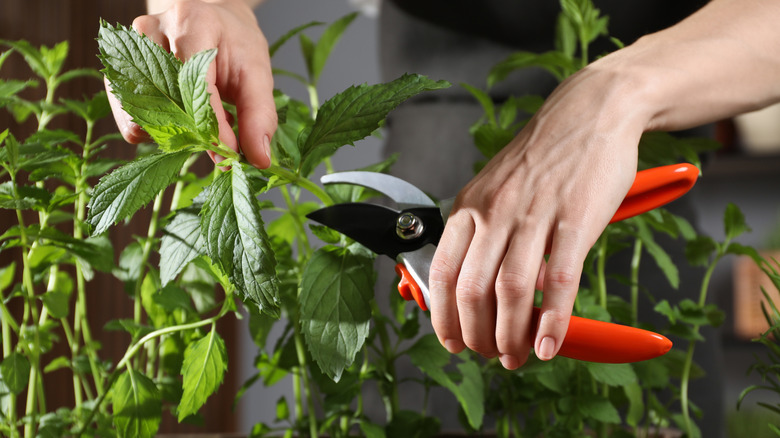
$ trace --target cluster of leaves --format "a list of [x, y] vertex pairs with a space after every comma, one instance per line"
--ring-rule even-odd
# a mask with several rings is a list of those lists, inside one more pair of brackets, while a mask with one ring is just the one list
[[[780, 394], [780, 344], [780, 310], [777, 305], [777, 293], [780, 289], [780, 265], [776, 259], [769, 261], [763, 258], [753, 259], [770, 279], [775, 289], [771, 292], [761, 288], [764, 299], [760, 305], [769, 328], [755, 340], [766, 348], [766, 354], [762, 357], [757, 356], [755, 362], [749, 369], [749, 373], [756, 372], [762, 378], [762, 384], [748, 386], [740, 395], [737, 407], [739, 409], [747, 396], [754, 391], [768, 391], [775, 394]], [[780, 404], [762, 401], [757, 404], [765, 409], [776, 418], [780, 413]], [[780, 427], [767, 421], [766, 426], [776, 435], [780, 437]]]
[[[104, 177], [93, 190], [88, 219], [96, 236], [156, 198], [174, 181], [183, 191], [201, 191], [174, 206], [162, 225], [159, 275], [141, 285], [149, 285], [149, 293], [164, 301], [177, 294], [191, 269], [221, 285], [226, 293], [219, 314], [210, 318], [176, 324], [148, 315], [149, 333], [134, 345], [141, 345], [160, 332], [160, 338], [188, 348], [179, 356], [184, 390], [177, 407], [180, 421], [196, 411], [221, 382], [226, 366], [223, 342], [214, 329], [216, 320], [244, 303], [250, 316], [250, 333], [260, 349], [255, 364], [258, 370], [241, 392], [258, 380], [270, 386], [286, 375], [293, 375], [294, 411], [283, 397], [277, 404], [277, 419], [283, 429], [313, 436], [327, 431], [331, 436], [346, 436], [357, 426], [367, 435], [384, 436], [386, 431], [415, 430], [424, 422], [431, 431], [438, 427], [436, 422], [400, 408], [393, 362], [407, 353], [429, 376], [426, 381], [449, 388], [461, 401], [475, 428], [482, 423], [481, 405], [462, 393], [482, 394], [481, 387], [440, 371], [450, 358], [433, 338], [422, 338], [406, 348], [419, 329], [416, 314], [405, 314], [397, 305], [392, 317], [383, 316], [373, 301], [374, 282], [373, 253], [322, 227], [305, 227], [307, 213], [328, 204], [362, 200], [368, 195], [362, 188], [340, 186], [321, 188], [309, 179], [322, 162], [330, 170], [329, 157], [341, 146], [354, 143], [380, 129], [388, 112], [406, 99], [421, 92], [450, 86], [412, 73], [385, 84], [352, 86], [319, 105], [316, 86], [328, 55], [355, 15], [349, 15], [329, 25], [316, 43], [301, 32], [320, 23], [307, 24], [291, 31], [270, 47], [272, 56], [283, 43], [298, 35], [307, 67], [307, 77], [280, 70], [275, 71], [298, 79], [309, 90], [310, 101], [308, 105], [275, 90], [279, 127], [272, 141], [273, 165], [262, 171], [249, 166], [241, 156], [220, 143], [203, 78], [215, 51], [202, 52], [183, 63], [149, 40], [120, 25], [102, 23], [98, 40], [105, 74], [124, 108], [159, 144], [158, 152], [133, 160]], [[150, 413], [148, 406], [159, 406], [161, 382], [137, 368], [124, 373], [114, 386], [114, 400], [123, 400], [122, 410], [139, 413], [131, 418], [136, 436], [153, 434], [160, 416]], [[180, 168], [195, 154], [209, 149], [225, 157], [211, 179], [197, 179], [190, 183]], [[389, 413], [380, 427], [363, 413], [361, 389], [365, 380], [377, 380]], [[276, 189], [285, 203], [280, 207], [259, 198]], [[272, 347], [267, 345], [269, 333], [279, 323], [283, 334]], [[155, 250], [157, 242], [150, 231], [140, 256]], [[274, 432], [276, 427], [260, 423], [254, 429], [255, 437]], [[193, 328], [211, 325], [211, 330], [206, 336], [188, 335]], [[475, 375], [478, 369], [465, 363], [455, 375]], [[387, 170], [392, 160], [369, 167], [375, 171]], [[263, 215], [275, 214], [276, 218], [265, 227]], [[309, 230], [323, 242], [310, 241]]]
[[[701, 436], [691, 414], [702, 414], [688, 399], [688, 381], [704, 373], [692, 360], [695, 343], [704, 340], [698, 331], [705, 325], [719, 326], [724, 314], [706, 300], [709, 279], [716, 264], [727, 254], [744, 254], [757, 257], [753, 249], [734, 243], [733, 239], [748, 229], [737, 207], [729, 204], [724, 216], [725, 242], [718, 242], [698, 234], [685, 219], [660, 209], [609, 226], [589, 254], [583, 272], [589, 286], [581, 288], [575, 306], [575, 315], [655, 329], [687, 343], [687, 348], [676, 348], [663, 357], [641, 363], [616, 365], [584, 363], [562, 358], [545, 363], [535, 359], [515, 373], [508, 373], [496, 362], [486, 362], [484, 371], [488, 414], [495, 417], [499, 436], [581, 436], [588, 428], [603, 436], [644, 436], [649, 428], [675, 425], [691, 436]], [[607, 35], [607, 19], [587, 0], [562, 0], [554, 50], [546, 53], [517, 52], [494, 66], [487, 79], [488, 89], [519, 69], [540, 66], [561, 81], [588, 63], [588, 47], [597, 38]], [[470, 128], [475, 144], [488, 160], [511, 140], [543, 102], [540, 96], [512, 96], [497, 107], [488, 91], [463, 84], [484, 108], [484, 116]], [[683, 299], [676, 303], [656, 299], [639, 284], [639, 273], [643, 255], [649, 255], [673, 289], [679, 286], [678, 267], [666, 251], [656, 240], [658, 235], [665, 235], [684, 247], [689, 266], [705, 268], [698, 300]], [[674, 163], [681, 159], [700, 165], [699, 155], [719, 146], [710, 139], [677, 138], [667, 133], [644, 134], [639, 145], [639, 169]], [[645, 292], [651, 306], [668, 321], [668, 325], [657, 329], [641, 323], [637, 318], [641, 292]], [[631, 258], [630, 273], [607, 272], [607, 260], [614, 256]], [[630, 290], [627, 299], [608, 291], [608, 273]], [[484, 161], [474, 166], [477, 171], [484, 165]]]
[[[88, 179], [101, 175], [116, 165], [116, 161], [99, 158], [99, 154], [117, 134], [94, 138], [93, 131], [98, 121], [111, 112], [104, 92], [81, 101], [57, 98], [57, 88], [68, 81], [82, 77], [100, 78], [96, 71], [82, 69], [62, 71], [69, 50], [66, 41], [51, 47], [36, 48], [25, 41], [0, 41], [1, 45], [11, 49], [0, 53], [0, 67], [14, 52], [23, 56], [37, 80], [0, 80], [0, 107], [8, 111], [20, 125], [34, 117], [37, 122], [35, 133], [20, 139], [9, 129], [0, 132], [0, 175], [4, 181], [0, 186], [0, 205], [7, 223], [18, 222], [0, 235], [0, 251], [10, 256], [11, 264], [0, 267], [0, 301], [3, 360], [0, 366], [1, 431], [4, 436], [18, 436], [22, 427], [26, 436], [71, 434], [86, 414], [81, 406], [47, 412], [44, 377], [55, 370], [70, 369], [73, 376], [73, 391], [77, 404], [105, 393], [109, 364], [98, 356], [99, 345], [93, 337], [86, 316], [86, 283], [94, 277], [96, 271], [111, 272], [114, 268], [111, 244], [105, 236], [87, 237], [85, 219], [89, 188]], [[83, 121], [84, 134], [49, 128], [49, 123], [57, 117], [73, 117]], [[51, 357], [52, 351], [69, 351], [67, 355]], [[55, 348], [64, 336], [66, 344], [64, 350]], [[37, 94], [45, 96], [36, 100], [26, 97]]]
[[[271, 47], [272, 54], [285, 42], [298, 34], [307, 64], [308, 77], [277, 71], [300, 79], [310, 92], [309, 106], [275, 90], [280, 127], [272, 142], [275, 163], [263, 172], [248, 165], [241, 155], [221, 144], [204, 77], [217, 52], [204, 51], [183, 62], [127, 27], [100, 22], [98, 41], [105, 74], [124, 109], [149, 133], [157, 145], [139, 145], [137, 157], [126, 164], [97, 156], [117, 134], [93, 139], [94, 124], [111, 114], [105, 92], [84, 101], [56, 100], [57, 86], [78, 76], [101, 77], [92, 69], [61, 72], [68, 44], [36, 48], [23, 41], [3, 43], [13, 49], [0, 54], [0, 67], [13, 51], [21, 54], [46, 86], [45, 98], [35, 102], [21, 98], [20, 91], [38, 86], [37, 81], [0, 80], [0, 104], [21, 122], [35, 114], [38, 132], [20, 141], [8, 129], [0, 133], [0, 163], [9, 180], [0, 184], [0, 207], [15, 214], [18, 224], [0, 235], [0, 251], [15, 251], [16, 261], [0, 269], [3, 361], [0, 366], [3, 436], [52, 436], [89, 435], [155, 436], [166, 408], [181, 421], [198, 422], [198, 411], [221, 384], [228, 366], [225, 342], [216, 329], [218, 321], [229, 314], [249, 315], [249, 329], [259, 348], [256, 379], [269, 386], [292, 373], [295, 393], [295, 412], [281, 399], [276, 414], [286, 430], [312, 435], [346, 436], [358, 427], [368, 436], [438, 430], [438, 422], [400, 407], [394, 361], [407, 355], [431, 376], [420, 379], [426, 388], [443, 385], [457, 395], [475, 428], [482, 423], [481, 405], [464, 394], [483, 392], [472, 377], [478, 369], [464, 361], [457, 373], [442, 373], [442, 366], [451, 359], [432, 337], [418, 338], [418, 311], [407, 312], [400, 298], [393, 299], [391, 316], [382, 315], [373, 299], [373, 253], [322, 227], [305, 228], [305, 214], [326, 204], [365, 199], [364, 189], [344, 186], [321, 188], [308, 178], [342, 145], [353, 144], [380, 128], [387, 113], [413, 94], [450, 86], [418, 75], [406, 75], [385, 84], [353, 86], [319, 105], [315, 88], [328, 55], [355, 15], [350, 15], [328, 26], [316, 43], [301, 33], [318, 22], [296, 28]], [[123, 357], [115, 364], [99, 356], [100, 345], [92, 336], [86, 302], [95, 270], [109, 272], [125, 283], [134, 317], [110, 322], [105, 328], [127, 332], [132, 338]], [[44, 393], [48, 372], [65, 367], [73, 371], [73, 406], [47, 412]], [[361, 388], [366, 380], [377, 380], [389, 415], [378, 424], [354, 406], [362, 406]], [[106, 232], [118, 222], [148, 219], [148, 231], [125, 248], [113, 248]], [[46, 129], [53, 117], [68, 114], [84, 119], [86, 134]], [[189, 168], [207, 150], [227, 158], [207, 176], [194, 175]], [[69, 354], [45, 363], [43, 358], [60, 340], [63, 333]], [[271, 328], [282, 323], [284, 333], [274, 346], [266, 345]], [[258, 198], [278, 189], [285, 201], [282, 207]], [[138, 210], [151, 202], [150, 215], [136, 219]], [[273, 428], [259, 423], [254, 435], [263, 435]], [[385, 171], [393, 159], [370, 168]], [[263, 215], [277, 216], [265, 227]], [[309, 241], [312, 233], [323, 242]], [[91, 180], [103, 176], [93, 188]]]

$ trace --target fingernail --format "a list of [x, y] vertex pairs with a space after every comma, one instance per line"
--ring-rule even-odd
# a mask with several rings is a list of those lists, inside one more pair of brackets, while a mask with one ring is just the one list
[[270, 136], [266, 135], [265, 135], [263, 139], [263, 147], [264, 153], [270, 165], [271, 156], [270, 158]]
[[500, 354], [499, 359], [503, 367], [508, 370], [513, 370], [519, 367], [519, 362], [517, 358], [511, 355], [504, 354]]
[[461, 352], [464, 348], [462, 342], [452, 339], [446, 339], [443, 344], [445, 348], [446, 349], [452, 354], [456, 354]]
[[551, 336], [547, 336], [542, 339], [539, 349], [537, 353], [537, 357], [542, 360], [549, 360], [554, 357], [555, 347], [555, 341]]

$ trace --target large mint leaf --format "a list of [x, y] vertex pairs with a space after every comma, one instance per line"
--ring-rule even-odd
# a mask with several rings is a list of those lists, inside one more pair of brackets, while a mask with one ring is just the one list
[[188, 151], [176, 152], [178, 153], [148, 155], [133, 161], [102, 178], [95, 188], [89, 204], [89, 211], [87, 222], [94, 226], [93, 235], [101, 234], [113, 224], [132, 215], [142, 206], [148, 203], [162, 190], [175, 180], [182, 166], [190, 155]]
[[325, 102], [318, 111], [314, 125], [299, 137], [299, 148], [304, 161], [302, 167], [305, 175], [316, 166], [322, 158], [332, 153], [338, 148], [347, 144], [353, 145], [355, 141], [365, 138], [381, 126], [388, 113], [405, 100], [424, 91], [446, 88], [451, 85], [445, 81], [434, 81], [424, 76], [406, 74], [391, 82], [382, 84], [353, 86]]
[[422, 336], [407, 352], [413, 364], [439, 384], [452, 392], [462, 406], [470, 424], [475, 429], [480, 429], [484, 415], [484, 386], [478, 365], [473, 362], [464, 362], [457, 365], [462, 374], [462, 381], [458, 385], [445, 370], [452, 356], [441, 345], [433, 334]]
[[132, 369], [120, 375], [113, 389], [113, 419], [118, 437], [154, 437], [159, 427], [162, 413], [162, 405], [160, 392], [153, 381], [138, 371]]
[[211, 394], [213, 394], [222, 383], [227, 366], [227, 353], [224, 341], [213, 329], [208, 335], [189, 345], [185, 352], [181, 373], [183, 377], [183, 393], [177, 411], [179, 421], [197, 412]]
[[199, 208], [186, 208], [178, 211], [173, 219], [164, 229], [164, 234], [161, 240], [160, 255], [160, 277], [162, 286], [166, 285], [176, 277], [184, 268], [190, 262], [200, 255], [205, 253], [204, 240], [201, 233], [199, 212]]
[[210, 94], [207, 90], [206, 76], [210, 65], [216, 56], [218, 50], [212, 49], [196, 54], [185, 63], [179, 74], [179, 84], [185, 111], [193, 117], [198, 130], [206, 139], [218, 137], [218, 126], [216, 117], [210, 103]]
[[112, 91], [119, 99], [124, 109], [141, 126], [156, 126], [177, 125], [195, 130], [194, 120], [185, 111], [179, 84], [179, 74], [182, 64], [174, 55], [168, 52], [145, 36], [140, 35], [133, 30], [121, 25], [114, 27], [105, 22], [101, 22], [98, 39], [101, 61], [105, 67], [103, 71], [111, 84]]
[[201, 212], [201, 232], [204, 237], [207, 255], [224, 271], [242, 296], [257, 304], [261, 310], [271, 316], [278, 317], [280, 303], [278, 289], [278, 281], [275, 274], [276, 262], [261, 216], [259, 206], [242, 164], [235, 164], [232, 169], [221, 174], [211, 185]]
[[301, 281], [300, 312], [301, 325], [309, 350], [323, 372], [334, 380], [339, 380], [344, 369], [351, 365], [357, 352], [362, 348], [369, 331], [369, 325], [375, 278], [373, 274], [373, 260], [370, 256], [338, 247], [329, 246], [317, 250], [305, 267]]

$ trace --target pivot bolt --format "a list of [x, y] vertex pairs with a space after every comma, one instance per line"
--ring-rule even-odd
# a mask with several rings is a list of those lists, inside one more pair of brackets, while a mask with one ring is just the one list
[[425, 229], [422, 221], [412, 213], [406, 212], [398, 216], [396, 227], [396, 232], [399, 237], [404, 240], [411, 240], [420, 237]]

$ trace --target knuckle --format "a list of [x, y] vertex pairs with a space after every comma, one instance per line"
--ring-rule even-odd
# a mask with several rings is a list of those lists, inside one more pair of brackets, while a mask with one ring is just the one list
[[438, 286], [443, 286], [452, 283], [457, 274], [458, 269], [454, 262], [447, 258], [441, 257], [434, 258], [434, 260], [430, 268], [429, 277], [429, 281], [432, 287], [435, 285]]
[[462, 304], [468, 306], [473, 306], [485, 300], [487, 296], [486, 278], [480, 275], [475, 275], [463, 274], [458, 278], [456, 290], [457, 301]]
[[566, 289], [577, 286], [580, 280], [579, 275], [576, 275], [568, 270], [552, 270], [548, 269], [545, 275], [544, 283], [547, 288], [551, 287]]
[[543, 318], [543, 322], [550, 327], [559, 327], [568, 325], [570, 317], [570, 315], [565, 312], [559, 310], [553, 309], [549, 309], [544, 311]]
[[132, 28], [141, 34], [149, 34], [153, 30], [159, 28], [160, 23], [158, 18], [154, 16], [148, 15], [142, 15], [135, 18], [132, 23]]
[[527, 272], [516, 270], [508, 269], [500, 271], [495, 284], [496, 295], [502, 302], [510, 304], [515, 303], [527, 295], [528, 292], [533, 290], [536, 280], [532, 278]]

